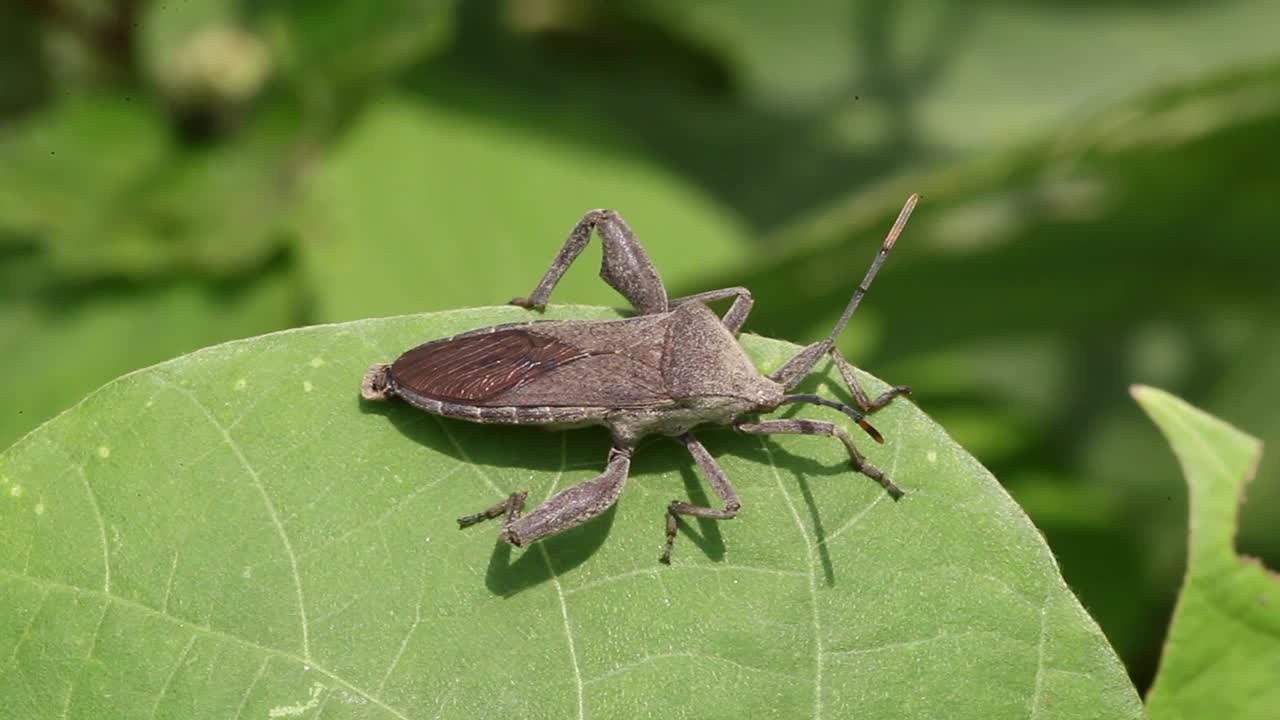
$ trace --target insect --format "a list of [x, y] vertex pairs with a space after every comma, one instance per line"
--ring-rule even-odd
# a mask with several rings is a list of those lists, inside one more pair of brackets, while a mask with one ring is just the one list
[[[666, 539], [660, 561], [669, 564], [680, 516], [726, 520], [736, 517], [742, 506], [732, 482], [692, 432], [699, 425], [727, 425], [743, 433], [820, 435], [838, 439], [845, 446], [855, 470], [879, 483], [897, 501], [904, 492], [866, 460], [843, 428], [829, 421], [801, 419], [761, 419], [754, 417], [790, 403], [809, 403], [841, 411], [879, 443], [884, 440], [865, 417], [911, 391], [907, 386], [895, 386], [872, 400], [861, 387], [849, 364], [834, 346], [910, 217], [919, 196], [911, 195], [829, 336], [802, 349], [768, 377], [760, 374], [735, 339], [754, 302], [749, 290], [737, 286], [670, 300], [655, 267], [622, 217], [610, 210], [592, 210], [577, 223], [531, 296], [511, 300], [511, 304], [542, 311], [559, 280], [597, 231], [604, 245], [601, 277], [633, 305], [639, 316], [611, 321], [530, 321], [488, 327], [426, 343], [405, 352], [393, 362], [369, 367], [360, 391], [366, 400], [397, 398], [429, 413], [481, 423], [546, 426], [554, 429], [603, 424], [613, 437], [603, 473], [560, 492], [525, 514], [526, 492], [515, 492], [494, 506], [457, 520], [462, 528], [503, 516], [499, 539], [519, 547], [586, 522], [602, 514], [618, 500], [628, 475], [634, 448], [641, 437], [655, 433], [679, 438], [724, 506], [718, 509], [673, 499], [666, 509]], [[825, 356], [830, 356], [859, 408], [811, 394], [789, 394]], [[706, 303], [734, 298], [723, 318], [715, 315]]]

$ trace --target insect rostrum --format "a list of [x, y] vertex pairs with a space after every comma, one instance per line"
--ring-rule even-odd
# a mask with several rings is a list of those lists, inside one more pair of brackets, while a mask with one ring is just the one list
[[[866, 394], [835, 344], [904, 226], [919, 197], [910, 196], [872, 264], [829, 336], [803, 349], [768, 377], [759, 374], [735, 339], [754, 302], [748, 289], [735, 287], [669, 300], [658, 272], [624, 220], [612, 210], [592, 210], [578, 222], [531, 296], [510, 301], [516, 305], [541, 311], [560, 278], [597, 231], [604, 243], [602, 278], [624, 296], [640, 314], [636, 317], [609, 321], [531, 321], [484, 328], [419, 345], [389, 364], [375, 364], [367, 371], [360, 390], [367, 401], [396, 397], [427, 412], [481, 423], [539, 425], [555, 429], [604, 424], [612, 433], [612, 445], [603, 474], [560, 492], [527, 514], [523, 512], [527, 493], [517, 492], [487, 510], [458, 519], [462, 527], [505, 515], [499, 537], [517, 547], [592, 520], [617, 502], [628, 474], [632, 452], [640, 437], [656, 433], [679, 438], [725, 507], [716, 509], [674, 500], [667, 507], [666, 542], [660, 560], [669, 563], [679, 515], [732, 520], [742, 506], [731, 481], [691, 431], [701, 424], [727, 425], [745, 433], [822, 435], [837, 438], [847, 449], [854, 469], [880, 483], [895, 500], [904, 492], [865, 459], [842, 426], [819, 420], [753, 418], [789, 403], [810, 403], [842, 411], [878, 442], [884, 441], [865, 418], [910, 389], [900, 385], [873, 399]], [[857, 404], [857, 409], [813, 394], [789, 394], [825, 355], [831, 357]], [[705, 303], [732, 298], [734, 303], [721, 319]]]

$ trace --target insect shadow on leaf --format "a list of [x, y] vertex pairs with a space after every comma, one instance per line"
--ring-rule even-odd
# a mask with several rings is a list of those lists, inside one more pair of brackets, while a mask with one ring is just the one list
[[[862, 455], [843, 426], [824, 420], [756, 417], [801, 402], [840, 411], [878, 443], [885, 441], [866, 418], [911, 389], [899, 385], [871, 399], [835, 344], [903, 229], [919, 197], [911, 195], [830, 335], [800, 350], [771, 375], [760, 375], [736, 340], [754, 302], [749, 290], [737, 286], [670, 300], [656, 269], [624, 220], [611, 210], [592, 210], [579, 221], [531, 295], [511, 300], [512, 304], [541, 312], [558, 281], [596, 232], [603, 242], [602, 278], [625, 297], [640, 315], [613, 321], [528, 321], [488, 327], [425, 343], [407, 351], [393, 362], [371, 365], [360, 387], [365, 400], [398, 398], [428, 413], [485, 424], [536, 425], [558, 430], [599, 424], [608, 428], [612, 440], [604, 470], [596, 477], [565, 488], [526, 513], [527, 491], [514, 491], [490, 507], [458, 519], [461, 528], [502, 517], [499, 540], [518, 547], [582, 526], [612, 508], [623, 491], [639, 440], [650, 435], [668, 435], [682, 444], [723, 506], [674, 499], [668, 504], [662, 562], [669, 563], [682, 518], [726, 520], [735, 518], [742, 505], [730, 479], [692, 430], [705, 425], [728, 426], [742, 433], [820, 435], [838, 440], [846, 449], [853, 469], [875, 481], [896, 501], [905, 493]], [[834, 363], [857, 407], [809, 393], [792, 393], [825, 357]], [[723, 317], [716, 316], [706, 303], [733, 300]]]

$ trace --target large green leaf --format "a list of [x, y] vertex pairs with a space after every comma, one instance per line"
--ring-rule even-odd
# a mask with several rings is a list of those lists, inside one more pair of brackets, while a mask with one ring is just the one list
[[[657, 564], [666, 502], [675, 497], [707, 501], [701, 481], [676, 445], [660, 438], [642, 444], [619, 508], [596, 521], [520, 552], [495, 543], [492, 524], [460, 533], [453, 518], [488, 506], [512, 490], [527, 489], [535, 499], [591, 477], [601, 469], [608, 442], [602, 431], [544, 432], [446, 421], [398, 404], [362, 404], [356, 393], [364, 368], [421, 340], [528, 315], [516, 308], [489, 308], [308, 328], [218, 346], [118, 379], [0, 455], [0, 693], [4, 717], [635, 717], [655, 711], [673, 717], [1135, 718], [1142, 714], [1137, 697], [1104, 637], [1067, 588], [1043, 539], [990, 474], [913, 405], [900, 401], [875, 417], [889, 443], [866, 450], [909, 494], [898, 504], [849, 468], [840, 444], [823, 438], [756, 438], [711, 428], [700, 435], [738, 486], [745, 508], [736, 521], [685, 526], [671, 567]], [[762, 369], [777, 367], [796, 346], [750, 336], [743, 341]], [[557, 308], [548, 317], [613, 318], [611, 310]], [[814, 389], [835, 393], [829, 373]]]
[[1239, 508], [1262, 453], [1260, 441], [1162, 391], [1148, 387], [1134, 387], [1133, 395], [1171, 444], [1183, 470], [1190, 494], [1190, 534], [1186, 577], [1166, 643], [1159, 673], [1147, 703], [1153, 719], [1228, 717], [1243, 720], [1273, 718], [1280, 703], [1280, 688], [1275, 681], [1280, 662], [1280, 580], [1256, 561], [1236, 555], [1234, 544]]

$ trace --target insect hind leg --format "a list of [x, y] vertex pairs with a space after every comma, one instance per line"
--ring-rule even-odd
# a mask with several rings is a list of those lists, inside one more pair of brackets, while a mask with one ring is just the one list
[[600, 276], [627, 299], [641, 315], [666, 312], [669, 306], [667, 293], [658, 272], [631, 229], [619, 214], [612, 210], [597, 209], [589, 212], [575, 225], [559, 252], [531, 295], [511, 300], [511, 304], [539, 310], [544, 308], [552, 291], [563, 275], [589, 242], [593, 230], [599, 233], [603, 246], [603, 258]]
[[460, 528], [465, 528], [487, 520], [505, 515], [502, 533], [506, 533], [507, 529], [520, 518], [528, 493], [522, 491], [513, 493], [501, 502], [481, 512], [465, 516], [457, 520]]
[[746, 287], [733, 287], [699, 293], [672, 300], [671, 309], [688, 302], [700, 302], [705, 304], [733, 297], [734, 301], [729, 309], [722, 318], [722, 322], [729, 331], [736, 336], [747, 318], [753, 306], [754, 301], [751, 293]]
[[544, 502], [527, 514], [521, 515], [526, 493], [515, 493], [502, 502], [486, 510], [458, 520], [463, 527], [506, 514], [506, 519], [499, 534], [501, 541], [519, 547], [584, 523], [600, 515], [614, 505], [621, 493], [629, 473], [631, 448], [615, 446], [611, 450], [607, 467], [601, 475], [563, 490]]

